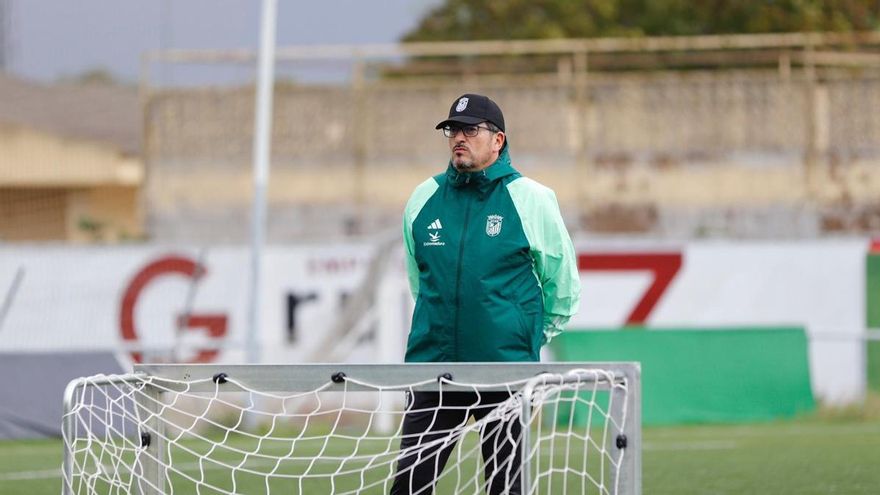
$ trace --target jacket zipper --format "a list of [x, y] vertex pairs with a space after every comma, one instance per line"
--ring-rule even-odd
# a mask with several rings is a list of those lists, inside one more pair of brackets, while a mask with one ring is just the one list
[[[460, 293], [461, 275], [463, 260], [464, 242], [469, 222], [469, 215], [472, 199], [472, 195], [468, 194], [465, 208], [464, 221], [460, 238], [458, 262], [456, 274], [455, 307], [455, 322], [453, 330], [453, 342], [454, 358], [456, 361], [460, 359], [459, 352], [459, 325], [461, 308], [460, 305]], [[464, 184], [468, 184], [471, 176], [467, 176]]]

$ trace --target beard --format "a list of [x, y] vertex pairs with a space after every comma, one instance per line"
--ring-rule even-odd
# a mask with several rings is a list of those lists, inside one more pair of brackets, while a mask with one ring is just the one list
[[453, 165], [459, 172], [468, 172], [480, 168], [481, 162], [482, 157], [475, 154], [473, 150], [469, 148], [466, 148], [467, 152], [457, 156], [455, 152], [453, 152], [451, 159]]
[[493, 159], [493, 153], [485, 143], [478, 143], [472, 146], [472, 143], [456, 142], [452, 148], [451, 161], [454, 168], [460, 172], [472, 172], [481, 170], [490, 164]]
[[452, 161], [454, 167], [459, 171], [469, 171], [474, 169], [476, 165], [472, 159], [460, 158], [455, 157]]

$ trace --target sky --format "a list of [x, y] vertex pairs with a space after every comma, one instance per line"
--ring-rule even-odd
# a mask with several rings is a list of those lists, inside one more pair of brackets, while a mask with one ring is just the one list
[[[72, 77], [90, 70], [104, 69], [120, 80], [134, 83], [139, 79], [141, 53], [164, 48], [209, 49], [257, 49], [259, 42], [261, 0], [5, 0], [11, 15], [11, 72], [23, 78], [46, 82]], [[419, 19], [442, 0], [332, 0], [319, 1], [278, 0], [277, 45], [351, 44], [395, 42], [406, 32], [416, 26]]]

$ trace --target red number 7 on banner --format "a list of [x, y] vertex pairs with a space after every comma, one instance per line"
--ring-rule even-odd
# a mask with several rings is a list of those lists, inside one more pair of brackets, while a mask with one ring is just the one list
[[671, 282], [682, 266], [682, 253], [634, 253], [581, 253], [578, 257], [578, 267], [580, 271], [650, 271], [653, 275], [653, 280], [625, 321], [625, 325], [644, 325], [652, 311]]

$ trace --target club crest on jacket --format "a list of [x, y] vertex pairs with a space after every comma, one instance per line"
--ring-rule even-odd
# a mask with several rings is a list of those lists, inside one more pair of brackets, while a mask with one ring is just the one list
[[500, 234], [502, 226], [503, 217], [499, 215], [490, 215], [487, 217], [486, 230], [486, 234], [491, 237], [494, 237]]

